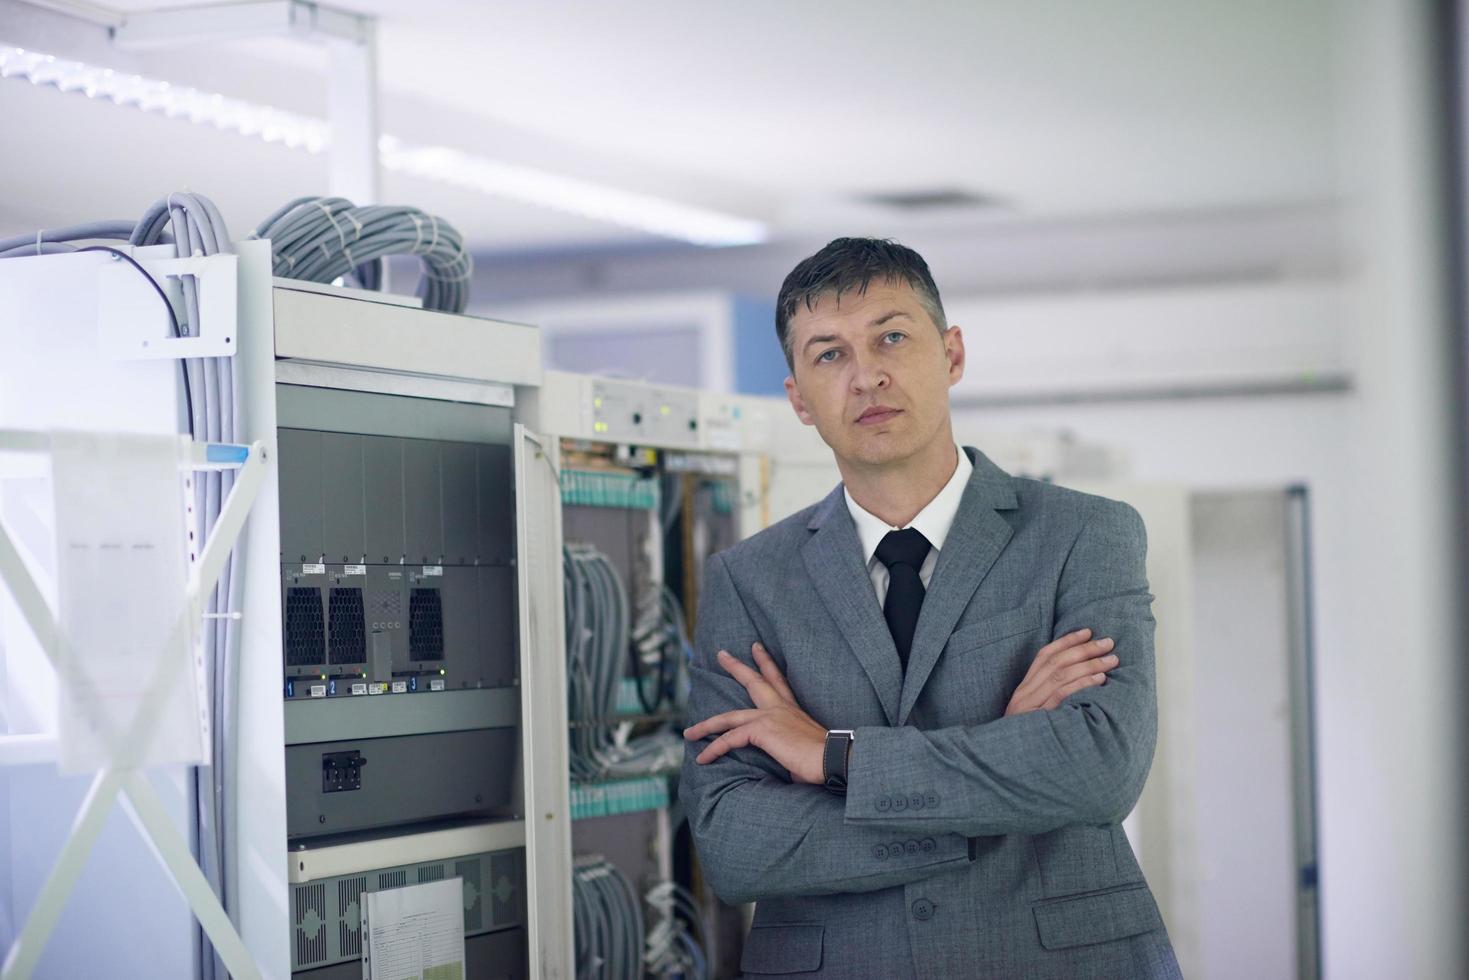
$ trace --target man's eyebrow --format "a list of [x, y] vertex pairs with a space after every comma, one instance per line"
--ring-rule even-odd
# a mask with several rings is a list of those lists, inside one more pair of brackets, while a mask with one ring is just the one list
[[[879, 327], [898, 317], [912, 319], [911, 313], [901, 310], [892, 310], [870, 321], [867, 327], [872, 328]], [[834, 334], [826, 334], [809, 338], [802, 347], [802, 352], [814, 345], [839, 341], [841, 338]]]

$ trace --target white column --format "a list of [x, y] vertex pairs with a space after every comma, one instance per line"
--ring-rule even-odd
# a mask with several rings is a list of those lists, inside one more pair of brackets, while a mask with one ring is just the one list
[[328, 186], [331, 195], [347, 198], [359, 206], [380, 203], [378, 148], [379, 133], [375, 25], [364, 21], [361, 40], [327, 38], [329, 90], [328, 106], [331, 137]]

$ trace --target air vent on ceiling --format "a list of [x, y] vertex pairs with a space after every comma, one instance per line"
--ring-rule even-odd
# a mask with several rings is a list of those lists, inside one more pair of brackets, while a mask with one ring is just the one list
[[1004, 203], [998, 198], [953, 188], [929, 188], [904, 191], [896, 191], [868, 194], [861, 197], [864, 202], [898, 210], [911, 211], [929, 211], [988, 208], [1000, 208]]

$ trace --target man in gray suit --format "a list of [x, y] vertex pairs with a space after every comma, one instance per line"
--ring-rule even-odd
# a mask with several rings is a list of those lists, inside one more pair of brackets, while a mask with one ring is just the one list
[[1153, 622], [1144, 565], [1145, 531], [1138, 514], [1126, 504], [1008, 475], [979, 452], [955, 447], [947, 391], [964, 373], [963, 334], [948, 324], [928, 268], [918, 253], [887, 241], [839, 238], [792, 270], [778, 296], [777, 331], [792, 371], [785, 384], [794, 410], [831, 446], [844, 481], [823, 500], [709, 560], [700, 607], [681, 792], [705, 874], [725, 902], [758, 902], [741, 963], [746, 974], [870, 978], [1177, 978], [1179, 970], [1156, 905], [1120, 825], [1142, 792], [1156, 740]]

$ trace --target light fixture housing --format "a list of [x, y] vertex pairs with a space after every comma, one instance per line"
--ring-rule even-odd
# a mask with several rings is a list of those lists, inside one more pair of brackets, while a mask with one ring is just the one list
[[[447, 146], [410, 144], [386, 134], [379, 138], [379, 161], [383, 169], [579, 216], [709, 248], [756, 244], [768, 239], [768, 229], [763, 223], [651, 195], [641, 194], [471, 154]], [[0, 78], [11, 78], [178, 119], [320, 155], [330, 149], [330, 125], [324, 120], [147, 77], [58, 58], [52, 55], [0, 43]]]

